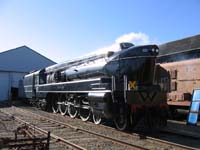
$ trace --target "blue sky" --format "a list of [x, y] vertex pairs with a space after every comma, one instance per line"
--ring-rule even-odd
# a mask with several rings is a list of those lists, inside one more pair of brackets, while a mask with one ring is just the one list
[[156, 0], [0, 0], [0, 52], [20, 46], [26, 45], [40, 53], [57, 62], [60, 62], [87, 54], [93, 52], [100, 52], [115, 49], [119, 42], [128, 41], [138, 44], [147, 44], [152, 43], [159, 44], [195, 35], [200, 34], [200, 0], [168, 0], [164, 1]]

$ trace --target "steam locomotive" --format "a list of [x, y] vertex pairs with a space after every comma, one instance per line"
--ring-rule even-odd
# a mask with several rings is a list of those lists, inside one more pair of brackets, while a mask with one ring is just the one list
[[94, 55], [69, 61], [51, 66], [31, 73], [24, 76], [24, 86], [26, 97], [31, 103], [40, 107], [46, 110], [51, 110], [55, 113], [59, 112], [63, 115], [67, 114], [72, 118], [79, 116], [83, 121], [87, 121], [92, 117], [94, 124], [100, 124], [103, 119], [113, 120], [117, 129], [124, 130], [131, 126], [134, 126], [139, 123], [142, 119], [148, 127], [159, 126], [166, 123], [166, 112], [167, 108], [166, 93], [162, 91], [160, 85], [154, 82], [155, 74], [155, 64], [159, 49], [156, 45], [151, 45], [135, 46], [131, 43], [120, 43], [121, 50], [117, 52], [109, 52], [106, 54]]

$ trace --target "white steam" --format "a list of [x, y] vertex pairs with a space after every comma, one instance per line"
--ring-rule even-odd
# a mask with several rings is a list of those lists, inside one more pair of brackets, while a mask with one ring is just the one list
[[106, 46], [98, 49], [89, 54], [89, 55], [92, 54], [100, 54], [105, 53], [109, 51], [118, 51], [119, 49], [119, 43], [126, 42], [130, 42], [134, 44], [135, 45], [141, 45], [148, 44], [152, 43], [149, 38], [149, 36], [144, 33], [138, 32], [140, 33], [136, 33], [132, 32], [131, 33], [125, 34], [117, 38], [113, 44], [109, 45]]

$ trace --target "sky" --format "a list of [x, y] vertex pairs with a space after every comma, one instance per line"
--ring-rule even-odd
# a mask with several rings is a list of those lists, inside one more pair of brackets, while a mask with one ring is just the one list
[[200, 34], [200, 0], [167, 0], [163, 1], [159, 0], [0, 0], [0, 52], [25, 45], [56, 62], [60, 62], [75, 58], [89, 54], [96, 54], [119, 49], [119, 42], [131, 42], [136, 45], [147, 44], [160, 44], [176, 40], [195, 35]]

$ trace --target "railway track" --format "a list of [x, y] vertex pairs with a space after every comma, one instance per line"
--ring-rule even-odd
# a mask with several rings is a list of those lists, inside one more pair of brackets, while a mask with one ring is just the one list
[[[170, 142], [170, 141], [159, 139], [160, 137], [159, 133], [157, 132], [158, 135], [154, 136], [155, 135], [146, 136], [148, 135], [140, 134], [136, 133], [128, 132], [119, 131], [112, 127], [110, 127], [106, 125], [98, 125], [101, 127], [109, 130], [115, 132], [117, 132], [123, 136], [125, 136], [127, 137], [126, 141], [128, 139], [132, 139], [132, 137], [139, 139], [144, 139], [148, 141], [155, 142], [155, 144], [159, 144], [158, 143], [165, 145], [166, 147], [170, 147], [171, 146], [175, 148], [176, 149], [189, 149], [193, 150], [200, 149], [200, 148], [193, 147], [184, 145], [183, 144], [179, 144], [174, 142]], [[173, 136], [178, 136], [178, 138], [182, 137], [187, 138], [191, 138], [197, 140], [199, 140], [200, 138], [196, 136], [188, 135], [182, 133], [171, 131], [169, 129], [167, 130], [160, 130], [160, 133], [165, 133], [165, 137], [166, 135], [169, 136], [171, 138]], [[54, 116], [61, 117], [65, 119], [68, 118], [71, 120], [71, 118], [67, 116], [64, 117], [59, 115], [60, 114], [51, 114]], [[91, 124], [93, 126], [94, 124], [90, 122], [87, 122], [87, 124]], [[83, 123], [82, 121], [79, 122]], [[184, 141], [183, 143], [185, 144]], [[77, 125], [77, 122], [76, 123]], [[157, 137], [159, 138], [156, 138]]]
[[[104, 149], [109, 147], [109, 149], [164, 149], [168, 148], [173, 149], [171, 148], [178, 149], [197, 149], [195, 148], [178, 144], [159, 139], [141, 135], [133, 133], [135, 134], [126, 133], [119, 131], [116, 130], [111, 127], [109, 127], [101, 125], [99, 127], [104, 128], [108, 131], [104, 132], [111, 131], [112, 130], [114, 138], [109, 136], [105, 134], [100, 134], [96, 132], [76, 126], [72, 124], [65, 123], [60, 121], [56, 121], [56, 119], [51, 119], [50, 117], [44, 116], [44, 114], [49, 115], [56, 117], [59, 117], [67, 119], [67, 117], [64, 117], [57, 114], [53, 114], [45, 112], [42, 116], [38, 114], [39, 110], [38, 111], [32, 110], [26, 110], [14, 107], [11, 108], [16, 110], [12, 112], [18, 113], [14, 116], [22, 120], [26, 120], [26, 122], [31, 124], [40, 128], [46, 132], [50, 130], [53, 133], [52, 136], [55, 140], [60, 141], [65, 141], [64, 143], [71, 145], [71, 147], [76, 148], [72, 146], [75, 145], [82, 145], [75, 149], [79, 149], [81, 148], [84, 149], [91, 149], [95, 147], [99, 147], [99, 149]], [[95, 144], [90, 146], [86, 145], [89, 143], [96, 142], [100, 143], [96, 145]], [[36, 118], [34, 123], [31, 123], [31, 119]], [[118, 135], [119, 135], [125, 138], [115, 138], [120, 136], [118, 136]], [[104, 142], [105, 147], [101, 147]], [[70, 136], [73, 135], [78, 135], [74, 137]], [[94, 124], [90, 123], [86, 124], [90, 124], [94, 126]], [[63, 135], [63, 133], [65, 133], [68, 135]], [[115, 136], [116, 133], [119, 134]], [[32, 117], [29, 116], [35, 116], [32, 118]], [[85, 134], [80, 134], [80, 133], [84, 133]], [[105, 145], [106, 142], [108, 145]]]
[[[17, 147], [23, 148], [21, 147], [26, 148], [27, 146], [28, 145], [30, 149], [30, 140], [33, 139], [37, 142], [38, 140], [37, 136], [38, 137], [42, 137], [48, 135], [48, 140], [52, 139], [49, 141], [48, 142], [47, 148], [45, 148], [45, 150], [54, 149], [60, 149], [58, 150], [67, 149], [74, 149], [85, 150], [85, 148], [83, 148], [66, 140], [61, 137], [52, 134], [51, 135], [49, 130], [45, 130], [40, 127], [38, 127], [36, 122], [34, 123], [30, 121], [26, 121], [28, 120], [22, 117], [26, 117], [28, 116], [23, 116], [23, 114], [20, 114], [21, 117], [13, 115], [13, 114], [6, 111], [4, 111], [0, 110], [0, 114], [2, 115], [3, 114], [4, 116], [7, 115], [7, 118], [12, 118], [13, 121], [8, 123], [14, 123], [14, 127], [15, 126], [29, 127], [27, 128], [32, 130], [31, 131], [26, 129], [24, 130], [27, 134], [28, 132], [29, 139], [21, 139], [19, 140], [25, 142], [29, 140], [29, 142], [27, 145], [27, 143], [20, 146], [15, 140], [15, 138], [12, 133], [8, 132], [7, 128], [5, 133], [5, 130], [3, 133], [0, 129], [0, 136], [6, 136], [5, 138], [9, 139], [8, 138], [8, 137], [13, 139], [14, 137], [14, 140], [7, 140], [6, 143], [8, 142], [12, 143], [5, 146], [8, 148], [19, 148]], [[0, 142], [0, 149], [4, 147], [1, 147], [1, 140]], [[38, 150], [36, 146], [34, 149], [34, 150]], [[51, 146], [50, 148], [49, 146], [49, 142], [50, 142]], [[49, 125], [45, 125], [46, 127]], [[29, 117], [32, 119], [34, 119], [30, 117], [32, 116]], [[43, 138], [42, 138], [40, 139], [45, 139]], [[34, 145], [36, 145], [37, 143]]]
[[51, 132], [47, 132], [47, 134], [42, 133], [34, 128], [20, 121], [16, 121], [15, 118], [12, 117], [7, 114], [3, 113], [0, 110], [0, 148], [1, 150], [14, 149], [33, 149], [37, 150], [42, 149], [47, 150], [49, 149], [50, 133]]
[[[137, 145], [134, 144], [121, 141], [112, 137], [107, 136], [87, 130], [75, 127], [65, 123], [58, 121], [27, 111], [20, 109], [15, 107], [14, 110], [15, 113], [14, 118], [20, 122], [26, 123], [28, 125], [32, 127], [33, 127], [41, 132], [46, 133], [51, 130], [51, 137], [58, 141], [70, 146], [70, 148], [75, 149], [85, 150], [86, 149], [94, 149], [95, 147], [99, 149], [104, 149], [108, 148], [109, 145], [109, 149], [137, 149], [148, 150], [147, 148]], [[11, 113], [3, 112], [8, 114], [13, 116], [13, 114]], [[92, 145], [88, 145], [88, 143], [93, 143]], [[102, 145], [104, 146], [106, 147], [102, 147]]]

